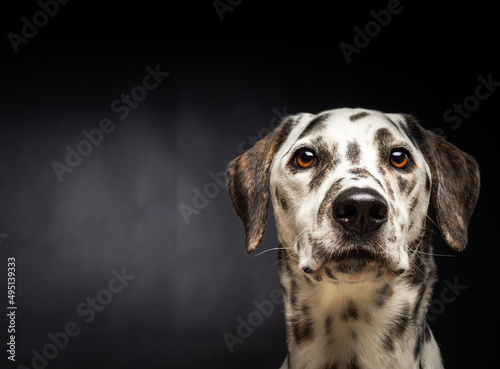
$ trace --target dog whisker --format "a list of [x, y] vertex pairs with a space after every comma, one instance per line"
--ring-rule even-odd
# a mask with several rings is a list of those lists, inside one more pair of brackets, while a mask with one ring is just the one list
[[437, 223], [428, 215], [426, 215], [426, 218], [430, 220], [436, 227], [437, 228], [439, 229], [439, 227]]
[[[269, 268], [271, 268], [283, 261], [287, 259], [288, 258], [292, 257], [293, 255], [292, 253], [288, 253], [286, 256], [280, 259], [274, 263], [269, 266]], [[286, 247], [282, 248], [281, 249], [287, 250], [292, 248]], [[283, 273], [283, 275], [286, 275], [288, 273]], [[292, 271], [291, 269], [290, 272]], [[277, 248], [279, 249], [281, 248]]]
[[291, 248], [283, 247], [278, 247], [276, 248], [272, 248], [264, 250], [261, 252], [253, 256], [256, 257], [257, 257], [263, 254], [271, 251], [280, 250], [286, 250]]
[[428, 255], [430, 256], [447, 257], [456, 257], [456, 255], [444, 254], [429, 253], [421, 251], [415, 250], [415, 253], [420, 254]]

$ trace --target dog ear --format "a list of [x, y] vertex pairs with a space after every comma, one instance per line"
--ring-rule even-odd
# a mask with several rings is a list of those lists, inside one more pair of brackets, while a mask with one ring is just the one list
[[267, 217], [269, 202], [269, 182], [272, 160], [293, 127], [293, 120], [291, 117], [286, 119], [277, 127], [265, 137], [256, 143], [254, 147], [230, 162], [226, 173], [227, 187], [234, 207], [238, 215], [244, 223], [245, 233], [245, 246], [247, 253], [251, 253], [257, 249], [264, 235]]
[[454, 250], [461, 251], [466, 247], [468, 240], [467, 228], [479, 195], [480, 181], [479, 166], [473, 157], [459, 149], [434, 132], [423, 129], [411, 119], [407, 119], [407, 123], [411, 122], [418, 127], [421, 135], [421, 145], [432, 173], [432, 188], [431, 196], [435, 211], [437, 223], [445, 241]]

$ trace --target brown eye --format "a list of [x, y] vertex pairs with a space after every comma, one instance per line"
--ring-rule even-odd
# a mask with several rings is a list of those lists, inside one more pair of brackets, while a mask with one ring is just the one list
[[396, 168], [401, 169], [405, 169], [409, 167], [411, 163], [411, 159], [409, 153], [404, 149], [393, 149], [390, 155], [390, 163]]
[[294, 158], [294, 162], [296, 166], [296, 167], [305, 169], [308, 168], [312, 167], [317, 164], [317, 159], [315, 154], [312, 150], [308, 149], [301, 149], [295, 154]]

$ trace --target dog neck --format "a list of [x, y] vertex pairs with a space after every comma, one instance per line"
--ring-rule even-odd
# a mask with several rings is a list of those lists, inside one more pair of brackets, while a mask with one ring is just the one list
[[[423, 343], [434, 339], [427, 325], [425, 317], [434, 281], [434, 271], [432, 259], [425, 260], [426, 270], [413, 270], [419, 275], [412, 275], [410, 271], [401, 276], [356, 283], [349, 283], [330, 280], [319, 275], [307, 275], [299, 268], [297, 259], [283, 249], [280, 253], [280, 278], [284, 296], [288, 343], [288, 356], [282, 368], [390, 368], [387, 363], [394, 363], [394, 368], [417, 368], [422, 355]], [[425, 345], [431, 349], [433, 345]]]

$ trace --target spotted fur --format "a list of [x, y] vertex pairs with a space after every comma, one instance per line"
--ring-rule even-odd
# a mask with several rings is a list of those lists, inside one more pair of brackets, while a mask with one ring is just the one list
[[[363, 109], [337, 109], [314, 115], [305, 113], [290, 117], [253, 148], [230, 163], [227, 174], [227, 185], [233, 204], [245, 227], [246, 252], [254, 252], [264, 235], [269, 197], [272, 201], [281, 248], [279, 252], [280, 278], [285, 304], [288, 355], [281, 369], [345, 369], [349, 368], [370, 369], [436, 369], [443, 368], [438, 346], [425, 319], [435, 278], [428, 211], [430, 201], [434, 205], [437, 225], [447, 244], [456, 251], [463, 250], [467, 243], [467, 226], [479, 194], [479, 169], [474, 159], [440, 137], [424, 129], [409, 115], [389, 114]], [[375, 195], [383, 209], [380, 225], [363, 234], [345, 226], [338, 209], [339, 199], [353, 192]], [[294, 163], [294, 154], [305, 147], [316, 154], [316, 165], [305, 170]], [[391, 149], [405, 149], [410, 154], [411, 164], [402, 170], [390, 164]]]

